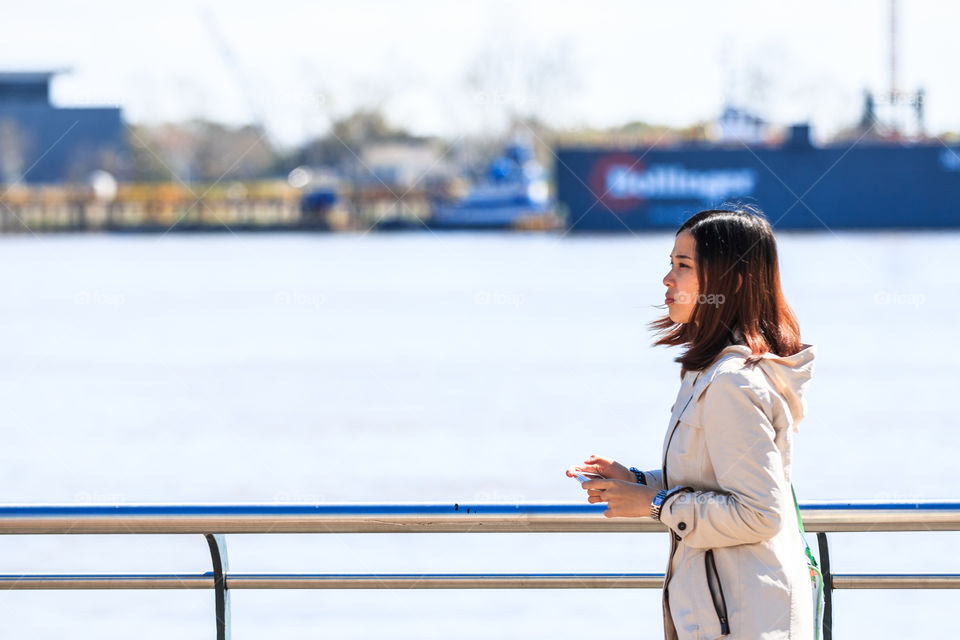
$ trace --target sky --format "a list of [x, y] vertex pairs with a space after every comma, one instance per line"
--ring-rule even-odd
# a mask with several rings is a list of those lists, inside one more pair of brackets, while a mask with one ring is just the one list
[[[679, 126], [717, 117], [726, 101], [748, 106], [775, 126], [809, 121], [819, 141], [858, 119], [865, 89], [882, 92], [889, 88], [889, 3], [884, 0], [811, 0], [802, 4], [749, 0], [671, 3], [612, 0], [604, 3], [521, 1], [354, 0], [347, 2], [169, 0], [165, 2], [35, 0], [6, 7], [0, 26], [0, 70], [70, 69], [52, 85], [52, 97], [57, 106], [120, 105], [128, 122], [148, 124], [201, 117], [233, 124], [262, 121], [275, 143], [289, 147], [326, 131], [331, 121], [362, 106], [382, 108], [392, 123], [418, 134], [452, 136], [498, 132], [510, 112], [533, 113], [555, 127], [609, 126], [637, 120]], [[898, 14], [898, 86], [903, 90], [925, 89], [929, 133], [960, 130], [960, 84], [948, 61], [960, 59], [960, 3], [900, 0]]]

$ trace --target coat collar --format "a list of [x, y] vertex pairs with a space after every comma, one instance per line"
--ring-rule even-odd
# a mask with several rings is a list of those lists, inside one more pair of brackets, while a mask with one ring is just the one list
[[700, 396], [716, 375], [717, 371], [722, 363], [731, 358], [738, 357], [744, 358], [751, 354], [750, 348], [744, 345], [731, 344], [724, 348], [707, 368], [703, 370], [689, 370], [684, 373], [677, 402], [671, 415], [670, 425], [674, 424], [683, 412], [689, 403], [699, 401]]

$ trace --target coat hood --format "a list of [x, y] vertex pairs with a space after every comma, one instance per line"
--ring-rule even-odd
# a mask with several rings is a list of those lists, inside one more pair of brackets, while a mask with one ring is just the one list
[[[798, 424], [806, 414], [807, 404], [805, 396], [806, 388], [813, 375], [816, 346], [802, 343], [801, 350], [793, 355], [782, 357], [772, 353], [764, 353], [756, 365], [767, 377], [776, 390], [783, 396], [787, 403], [793, 420], [793, 430], [798, 432]], [[722, 351], [742, 353], [745, 357], [752, 355], [748, 346], [740, 344], [731, 344]]]

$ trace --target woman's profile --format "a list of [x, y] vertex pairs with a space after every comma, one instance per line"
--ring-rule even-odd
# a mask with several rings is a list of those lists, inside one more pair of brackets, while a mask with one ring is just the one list
[[653, 517], [669, 528], [670, 548], [663, 589], [664, 630], [667, 640], [719, 638], [814, 639], [814, 616], [811, 583], [791, 487], [791, 438], [806, 410], [804, 391], [813, 374], [814, 346], [801, 343], [798, 324], [781, 291], [776, 243], [771, 226], [758, 210], [743, 208], [735, 210], [705, 210], [690, 217], [676, 233], [668, 274], [663, 278], [669, 315], [650, 324], [657, 332], [656, 345], [687, 347], [675, 360], [681, 364], [681, 383], [664, 438], [660, 469], [642, 471], [596, 455], [566, 470], [570, 477], [583, 470], [605, 477], [582, 483], [590, 502], [606, 502], [605, 516]]

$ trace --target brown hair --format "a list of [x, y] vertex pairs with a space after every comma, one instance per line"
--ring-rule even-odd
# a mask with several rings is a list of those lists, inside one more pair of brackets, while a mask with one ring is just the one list
[[695, 240], [699, 294], [688, 323], [674, 323], [668, 315], [648, 324], [659, 336], [654, 345], [689, 346], [685, 352], [674, 360], [682, 364], [681, 376], [685, 370], [701, 370], [709, 366], [723, 348], [734, 341], [734, 334], [738, 329], [753, 354], [747, 360], [747, 364], [755, 364], [766, 351], [781, 356], [790, 356], [801, 350], [799, 325], [781, 290], [776, 243], [771, 226], [758, 208], [744, 205], [733, 210], [715, 209], [702, 211], [689, 218], [676, 232], [689, 231]]

